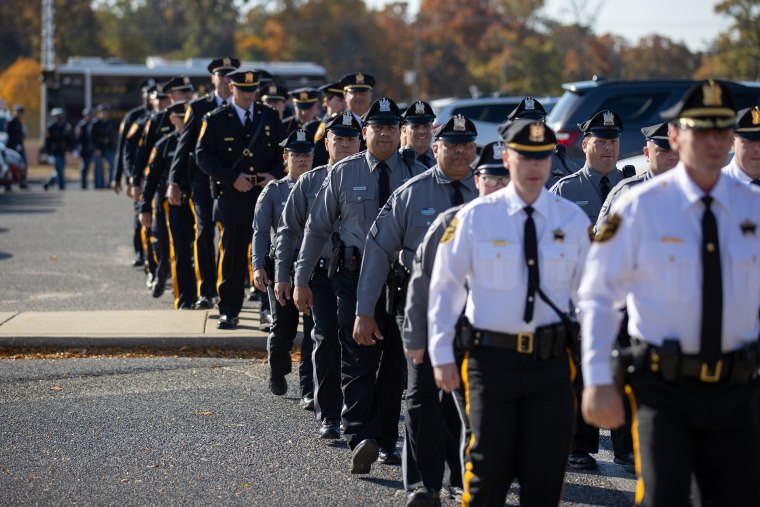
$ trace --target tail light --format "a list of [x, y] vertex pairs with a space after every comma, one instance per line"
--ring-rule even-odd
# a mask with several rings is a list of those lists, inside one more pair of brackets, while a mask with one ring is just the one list
[[577, 130], [560, 130], [556, 132], [557, 142], [569, 148], [574, 145], [581, 135], [581, 131]]

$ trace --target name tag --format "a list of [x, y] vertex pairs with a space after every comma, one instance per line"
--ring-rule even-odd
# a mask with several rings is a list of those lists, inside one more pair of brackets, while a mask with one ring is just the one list
[[426, 208], [424, 209], [423, 209], [419, 212], [424, 216], [432, 216], [436, 215], [436, 210], [433, 208]]
[[680, 244], [683, 243], [683, 239], [679, 237], [673, 237], [665, 236], [661, 238], [661, 242], [666, 243], [676, 244]]
[[496, 246], [508, 246], [509, 242], [506, 240], [492, 240], [491, 243]]
[[575, 203], [580, 206], [587, 206], [589, 203], [589, 201], [576, 201]]
[[355, 186], [354, 188], [353, 186], [353, 191], [363, 191], [367, 190], [367, 187], [365, 186]]
[[288, 203], [285, 201], [284, 201], [280, 203], [282, 204], [280, 205], [284, 206]]
[[229, 142], [234, 141], [234, 138], [230, 137], [226, 137], [225, 136], [224, 141]]

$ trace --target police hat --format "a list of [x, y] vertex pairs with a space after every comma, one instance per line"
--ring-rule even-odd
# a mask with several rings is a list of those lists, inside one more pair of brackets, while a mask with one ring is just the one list
[[110, 111], [111, 108], [109, 104], [100, 104], [96, 106], [95, 111], [95, 112]]
[[240, 60], [235, 58], [223, 57], [212, 60], [209, 64], [207, 68], [208, 68], [209, 73], [218, 75], [222, 76], [226, 75], [230, 72], [240, 67]]
[[681, 128], [704, 129], [716, 129], [723, 130], [733, 128], [736, 115], [732, 93], [724, 83], [717, 81], [710, 80], [697, 83], [691, 87], [677, 104], [659, 114], [665, 120], [674, 122]]
[[456, 114], [445, 123], [437, 127], [432, 134], [434, 139], [439, 139], [453, 143], [468, 143], [476, 140], [477, 134], [477, 129], [472, 121], [460, 114]]
[[156, 83], [156, 84], [149, 88], [149, 94], [150, 98], [155, 99], [168, 99], [169, 96], [165, 89], [165, 83]]
[[618, 114], [609, 110], [598, 111], [591, 119], [577, 125], [586, 136], [591, 135], [606, 139], [615, 139], [619, 138], [623, 131], [623, 125], [622, 120]]
[[260, 76], [258, 71], [250, 69], [238, 69], [226, 75], [232, 82], [233, 86], [247, 92], [252, 92], [256, 91], [260, 84]]
[[55, 117], [60, 117], [64, 116], [64, 112], [63, 108], [57, 107], [54, 108], [50, 110], [50, 116]]
[[362, 117], [362, 123], [367, 124], [392, 125], [399, 125], [402, 119], [400, 110], [394, 101], [386, 97], [383, 97], [374, 101], [367, 112]]
[[340, 82], [334, 82], [336, 83], [331, 83], [320, 86], [318, 90], [325, 95], [328, 99], [334, 96], [343, 96], [344, 92], [343, 88]]
[[274, 77], [271, 73], [266, 70], [258, 68], [253, 69], [253, 71], [257, 73], [260, 85], [263, 85], [274, 81]]
[[192, 83], [188, 75], [171, 79], [163, 84], [163, 90], [165, 93], [178, 92], [190, 92], [194, 91]]
[[304, 87], [291, 91], [290, 95], [295, 106], [300, 109], [310, 109], [318, 100], [319, 93], [317, 89], [310, 87]]
[[502, 134], [506, 147], [514, 150], [526, 157], [542, 159], [550, 156], [554, 153], [557, 142], [556, 136], [553, 130], [541, 121], [533, 119], [515, 119], [510, 125]]
[[506, 147], [502, 141], [497, 141], [486, 144], [482, 149], [479, 156], [471, 165], [474, 171], [479, 174], [484, 174], [498, 176], [504, 176], [509, 175], [508, 169], [504, 167], [503, 160], [503, 153]]
[[284, 101], [287, 99], [289, 92], [287, 88], [283, 86], [275, 84], [274, 81], [266, 84], [261, 85], [259, 89], [259, 94], [262, 101], [271, 100], [275, 100]]
[[177, 101], [167, 107], [166, 111], [173, 116], [184, 116], [186, 112], [187, 101]]
[[737, 118], [734, 133], [743, 138], [750, 141], [756, 141], [760, 140], [760, 106], [755, 106], [755, 107], [743, 109], [737, 113]]
[[25, 107], [23, 105], [19, 104], [14, 104], [13, 107], [13, 111], [22, 113], [25, 111]]
[[521, 100], [521, 101], [515, 109], [511, 111], [507, 118], [508, 121], [512, 121], [518, 118], [525, 118], [537, 120], [543, 120], [547, 115], [546, 111], [539, 101], [532, 97], [528, 96]]
[[361, 132], [362, 126], [354, 115], [354, 114], [349, 111], [344, 111], [333, 116], [325, 125], [325, 130], [330, 131], [335, 135], [343, 137], [357, 137]]
[[641, 131], [647, 141], [649, 141], [666, 150], [671, 150], [668, 138], [668, 122], [664, 122], [642, 128]]
[[[89, 108], [83, 108], [81, 111], [81, 115], [84, 116], [90, 115], [92, 114], [92, 110]], [[56, 109], [54, 109], [51, 111], [51, 115], [55, 116], [54, 111], [55, 113]]]
[[149, 93], [156, 84], [156, 81], [152, 78], [148, 78], [140, 83], [139, 87], [142, 93]]
[[428, 102], [418, 101], [411, 104], [406, 110], [403, 115], [403, 123], [417, 124], [422, 125], [432, 123], [436, 116]]
[[290, 135], [279, 144], [287, 151], [298, 153], [306, 153], [313, 152], [314, 148], [315, 147], [310, 135], [304, 129], [297, 129], [290, 133]]
[[368, 74], [358, 73], [353, 74], [347, 74], [341, 79], [340, 84], [344, 91], [363, 91], [372, 90], [372, 89], [376, 82], [374, 76]]

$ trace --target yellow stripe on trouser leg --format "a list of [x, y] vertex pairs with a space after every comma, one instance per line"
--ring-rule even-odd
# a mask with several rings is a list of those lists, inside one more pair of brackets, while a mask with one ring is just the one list
[[218, 294], [220, 285], [223, 279], [222, 274], [222, 269], [224, 254], [223, 242], [224, 228], [220, 227], [219, 252], [218, 273], [218, 277], [216, 286]]
[[631, 431], [632, 435], [635, 463], [635, 469], [637, 476], [637, 483], [635, 493], [635, 501], [636, 505], [641, 505], [644, 495], [645, 490], [643, 478], [641, 471], [640, 444], [638, 430], [637, 407], [634, 393], [630, 385], [625, 385], [625, 392], [630, 402], [632, 414], [632, 426]]
[[573, 359], [572, 354], [569, 348], [565, 348], [568, 357], [570, 370], [570, 378], [571, 384], [575, 380], [577, 373], [577, 369], [575, 363]]
[[247, 262], [249, 278], [249, 284], [252, 289], [254, 288], [253, 281], [253, 277], [252, 254], [252, 244], [248, 244]]
[[174, 301], [173, 305], [175, 310], [178, 310], [179, 296], [178, 282], [174, 244], [170, 224], [169, 213], [170, 213], [168, 200], [164, 200], [163, 206], [165, 213], [167, 230], [169, 239], [169, 244], [170, 262], [174, 295]]
[[189, 206], [194, 218], [194, 238], [193, 244], [194, 264], [194, 268], [197, 282], [196, 297], [200, 298], [203, 280], [199, 265], [198, 246], [198, 219], [192, 199], [189, 199]]
[[[470, 404], [469, 381], [467, 373], [469, 358], [469, 350], [465, 355], [461, 368], [461, 377], [463, 385], [463, 389], [465, 394], [465, 411], [469, 419], [470, 415]], [[472, 471], [472, 463], [468, 460], [465, 465], [465, 469], [463, 481], [464, 491], [462, 498], [462, 507], [469, 507], [471, 499], [470, 494], [470, 482], [474, 475]], [[475, 433], [473, 428], [471, 435], [470, 440], [465, 451], [465, 459], [469, 454], [470, 450], [474, 444], [475, 440]]]
[[145, 254], [145, 261], [147, 264], [149, 248], [148, 247], [148, 243], [147, 228], [143, 226], [141, 226], [140, 231], [141, 245], [142, 243], [143, 250]]

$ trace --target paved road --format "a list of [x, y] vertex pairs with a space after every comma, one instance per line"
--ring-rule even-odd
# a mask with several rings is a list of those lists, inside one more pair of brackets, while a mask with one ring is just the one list
[[[375, 466], [368, 477], [353, 477], [348, 474], [349, 458], [344, 445], [328, 445], [314, 438], [317, 425], [310, 414], [299, 409], [296, 396], [276, 398], [267, 391], [267, 366], [256, 360], [207, 358], [0, 360], [0, 505], [343, 505], [404, 505], [399, 467]], [[38, 189], [0, 195], [0, 311], [121, 310], [168, 309], [170, 302], [168, 294], [155, 301], [145, 289], [142, 276], [131, 268], [129, 201], [108, 191], [42, 191]], [[603, 437], [599, 473], [568, 473], [563, 505], [631, 505], [634, 479], [611, 461], [609, 438]], [[514, 490], [506, 500], [516, 506]]]

